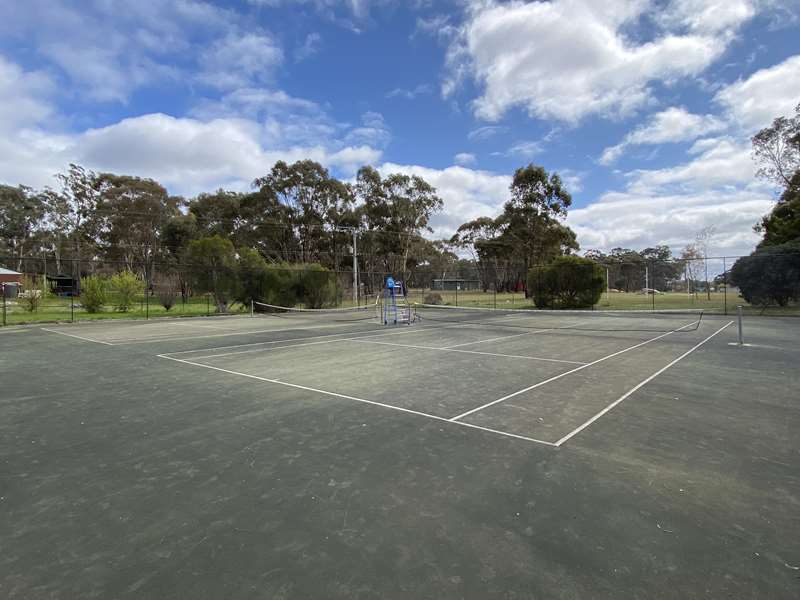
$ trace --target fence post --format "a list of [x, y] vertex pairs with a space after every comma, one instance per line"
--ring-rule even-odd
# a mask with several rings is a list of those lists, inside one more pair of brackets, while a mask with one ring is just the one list
[[738, 305], [737, 308], [738, 333], [738, 342], [741, 347], [743, 344], [743, 336], [742, 315], [743, 307], [740, 305]]
[[70, 322], [74, 324], [74, 296], [75, 292], [74, 285], [70, 287]]
[[6, 326], [7, 322], [6, 311], [6, 301], [5, 286], [5, 282], [0, 285], [0, 293], [2, 293], [2, 326]]
[[149, 320], [149, 284], [150, 283], [146, 282], [145, 289], [145, 313], [146, 320]]
[[208, 293], [206, 293], [206, 300], [207, 308], [206, 315], [207, 317], [210, 316], [210, 297]]
[[726, 257], [723, 257], [723, 288], [724, 310], [724, 315], [727, 315], [727, 291], [728, 283], [727, 278]]

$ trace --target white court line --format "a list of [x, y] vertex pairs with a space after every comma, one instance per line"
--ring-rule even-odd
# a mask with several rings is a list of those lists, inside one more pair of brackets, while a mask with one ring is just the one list
[[40, 328], [44, 331], [74, 338], [89, 342], [107, 345], [111, 346], [116, 345], [111, 343], [94, 339], [84, 337], [73, 334], [63, 332], [46, 328]]
[[586, 428], [638, 390], [700, 347], [735, 322], [730, 321], [729, 322], [668, 364], [651, 375], [595, 415], [584, 423], [557, 441], [554, 445], [559, 446]]
[[466, 350], [455, 349], [451, 347], [434, 347], [411, 345], [377, 341], [361, 338], [349, 339], [336, 340], [339, 341], [355, 341], [367, 344], [375, 344], [400, 347], [435, 351], [460, 353], [491, 356], [496, 357], [517, 358], [530, 360], [551, 362], [583, 365], [588, 364], [584, 362], [538, 357], [534, 357], [522, 355], [514, 355]]
[[690, 323], [676, 330], [668, 332], [608, 355], [596, 360], [565, 372], [498, 399], [475, 408], [451, 418], [450, 421], [457, 421], [469, 415], [499, 403], [552, 382], [566, 376], [582, 370], [642, 346], [672, 334], [685, 328], [694, 325], [694, 323]]
[[480, 430], [503, 436], [527, 441], [549, 446], [555, 446], [553, 443], [528, 437], [461, 422], [454, 422], [444, 417], [379, 402], [305, 386], [244, 373], [182, 359], [175, 358], [162, 354], [157, 357], [190, 365], [209, 369], [274, 384], [312, 392], [320, 394], [354, 401], [414, 415], [438, 421]]
[[[447, 346], [441, 349], [452, 349], [474, 344], [485, 343], [507, 339], [555, 331], [561, 329], [566, 329], [583, 324], [584, 322], [580, 321], [560, 328], [552, 328], [529, 331], [522, 333], [513, 335], [496, 337], [487, 339], [453, 345]], [[576, 363], [580, 365], [585, 363]]]
[[[299, 326], [276, 329], [246, 330], [232, 331], [228, 333], [212, 334], [204, 334], [192, 336], [184, 336], [168, 337], [158, 336], [147, 338], [117, 338], [113, 339], [114, 345], [126, 345], [142, 343], [147, 343], [167, 341], [179, 341], [220, 337], [225, 337], [251, 335], [265, 333], [288, 331], [336, 328], [351, 326], [360, 322], [351, 322], [347, 323], [323, 325], [310, 327], [306, 326]], [[170, 334], [163, 334], [166, 336], [172, 335]]]
[[[347, 336], [380, 337], [393, 335], [417, 333], [432, 330], [456, 327], [454, 324], [450, 326], [422, 326], [413, 329], [405, 328], [388, 332], [376, 333], [384, 328], [348, 333], [337, 333], [286, 339], [218, 347], [170, 352], [163, 354], [171, 356], [181, 354], [186, 354], [246, 347], [261, 346], [297, 341], [303, 342], [308, 340], [324, 338], [337, 337], [337, 339], [331, 341], [338, 341], [351, 340], [351, 337], [338, 337], [336, 336]], [[238, 352], [233, 352], [214, 356], [223, 356], [263, 351], [271, 350], [268, 348], [264, 348], [260, 347]], [[281, 347], [292, 347], [295, 345], [289, 345]], [[194, 357], [198, 360], [205, 357]], [[362, 339], [360, 337], [352, 339]]]
[[[363, 338], [381, 337], [395, 335], [416, 333], [423, 330], [401, 329], [403, 330], [380, 333], [375, 334], [374, 330], [362, 332], [356, 332], [352, 334], [329, 334], [321, 336], [313, 336], [305, 338], [297, 338], [289, 340], [280, 340], [255, 343], [259, 345], [273, 344], [292, 341], [305, 341], [311, 339], [335, 337], [334, 339], [328, 339], [320, 341], [296, 344], [292, 344], [276, 347], [267, 348], [263, 347], [224, 353], [193, 357], [196, 360], [202, 360], [210, 358], [215, 358], [248, 353], [263, 352], [305, 346], [339, 342], [344, 341], [359, 341]], [[167, 353], [163, 355], [170, 355], [183, 354], [192, 352], [197, 353], [226, 349], [226, 347], [215, 348]], [[349, 335], [358, 335], [365, 334], [360, 337], [336, 337], [334, 336]], [[440, 328], [430, 326], [427, 330]], [[249, 344], [246, 346], [251, 346], [256, 344]]]

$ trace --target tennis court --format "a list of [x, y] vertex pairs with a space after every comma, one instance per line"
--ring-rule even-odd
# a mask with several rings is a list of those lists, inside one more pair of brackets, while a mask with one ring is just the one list
[[799, 323], [794, 318], [745, 320], [746, 346], [739, 346], [736, 318], [683, 311], [639, 314], [452, 310], [447, 307], [421, 307], [411, 325], [382, 326], [370, 310], [310, 313], [295, 311], [248, 316], [99, 323], [12, 329], [1, 332], [3, 386], [0, 427], [4, 460], [2, 501], [11, 518], [0, 526], [5, 597], [503, 597], [795, 597], [800, 589], [800, 526], [797, 516], [800, 410], [796, 401]]

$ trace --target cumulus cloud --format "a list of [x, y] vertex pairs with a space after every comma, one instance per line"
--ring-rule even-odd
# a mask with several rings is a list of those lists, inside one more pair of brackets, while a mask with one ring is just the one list
[[774, 66], [757, 71], [745, 79], [741, 79], [723, 88], [715, 95], [715, 99], [726, 111], [730, 119], [741, 126], [747, 132], [753, 132], [771, 124], [772, 120], [779, 115], [789, 116], [794, 113], [794, 108], [800, 100], [800, 54], [793, 56]]
[[524, 108], [532, 116], [575, 123], [588, 114], [611, 116], [625, 115], [647, 103], [651, 96], [650, 84], [654, 82], [669, 82], [699, 74], [722, 54], [730, 40], [732, 32], [753, 13], [744, 2], [739, 2], [744, 8], [721, 10], [721, 17], [714, 11], [692, 18], [693, 2], [673, 2], [662, 20], [663, 29], [650, 39], [641, 41], [627, 33], [644, 19], [658, 16], [658, 7], [643, 2], [599, 3], [589, 0], [556, 0], [552, 2], [483, 2], [472, 5], [455, 41], [448, 47], [447, 74], [442, 87], [445, 96], [452, 94], [466, 77], [472, 77], [482, 88], [482, 95], [474, 102], [474, 112], [481, 118], [495, 122], [514, 106]]
[[[293, 161], [307, 158], [318, 162], [347, 177], [360, 166], [379, 162], [382, 152], [376, 145], [385, 141], [389, 131], [380, 114], [365, 113], [361, 127], [353, 128], [331, 123], [317, 105], [282, 93], [259, 90], [242, 90], [231, 94], [215, 105], [208, 105], [193, 117], [177, 117], [159, 113], [130, 117], [106, 126], [70, 133], [60, 133], [49, 128], [53, 109], [45, 98], [52, 85], [42, 74], [27, 72], [4, 59], [0, 59], [0, 100], [9, 99], [9, 104], [0, 103], [0, 181], [15, 185], [19, 183], [39, 187], [53, 184], [53, 174], [63, 171], [71, 161], [90, 168], [155, 178], [167, 186], [173, 193], [190, 195], [220, 186], [243, 190], [256, 177], [264, 174], [278, 160]], [[265, 106], [274, 108], [271, 119], [258, 118]], [[237, 117], [233, 108], [238, 105], [250, 107]]]
[[463, 222], [482, 216], [496, 216], [501, 212], [503, 203], [508, 199], [508, 190], [512, 177], [479, 170], [470, 169], [460, 166], [453, 166], [443, 169], [436, 169], [415, 165], [404, 165], [386, 162], [377, 168], [382, 175], [393, 173], [401, 173], [420, 176], [436, 188], [444, 203], [444, 210], [433, 218], [431, 224], [436, 238], [449, 238]]
[[615, 247], [624, 247], [638, 249], [659, 244], [669, 245], [675, 253], [692, 241], [697, 231], [713, 224], [716, 232], [713, 251], [715, 255], [735, 256], [749, 253], [760, 237], [752, 231], [752, 227], [772, 205], [769, 194], [745, 188], [732, 191], [711, 190], [692, 194], [639, 194], [631, 192], [610, 192], [586, 207], [570, 210], [566, 222], [576, 233], [583, 250], [595, 248], [607, 251]]
[[46, 98], [53, 93], [55, 85], [48, 76], [40, 72], [26, 72], [17, 65], [9, 61], [0, 54], [0, 131], [6, 131], [12, 128], [22, 127], [40, 122], [53, 112], [53, 107]]
[[682, 107], [671, 107], [652, 116], [648, 122], [644, 123], [628, 134], [621, 143], [614, 146], [608, 147], [604, 150], [599, 162], [605, 165], [611, 164], [617, 160], [628, 147], [635, 145], [673, 143], [693, 140], [725, 129], [726, 125], [722, 120], [712, 115], [700, 115], [692, 114]]
[[731, 189], [736, 186], [744, 186], [755, 181], [755, 167], [750, 155], [750, 145], [748, 141], [741, 141], [728, 137], [700, 140], [689, 152], [695, 155], [689, 162], [672, 167], [649, 170], [637, 170], [630, 173], [629, 191], [640, 194], [671, 193], [676, 191], [695, 192], [722, 188]]
[[175, 2], [168, 0], [144, 0], [128, 3], [124, 12], [111, 2], [75, 2], [68, 0], [28, 0], [15, 4], [14, 11], [6, 11], [0, 23], [0, 36], [22, 49], [35, 53], [49, 61], [48, 67], [71, 85], [74, 96], [79, 99], [100, 102], [126, 102], [134, 91], [145, 86], [191, 79], [185, 67], [177, 67], [173, 57], [180, 56], [183, 65], [202, 53], [203, 49], [234, 32], [247, 36], [249, 23], [240, 23], [240, 18], [232, 11], [194, 0]]

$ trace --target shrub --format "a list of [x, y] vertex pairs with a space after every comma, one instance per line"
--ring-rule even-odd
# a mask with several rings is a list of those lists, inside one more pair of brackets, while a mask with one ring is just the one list
[[180, 293], [180, 282], [178, 276], [173, 274], [160, 276], [155, 284], [156, 292], [156, 296], [161, 304], [167, 312], [175, 305], [177, 298]]
[[97, 275], [84, 278], [81, 283], [81, 303], [88, 313], [96, 313], [100, 312], [107, 301], [106, 281]]
[[589, 308], [600, 300], [605, 284], [605, 277], [600, 265], [589, 259], [568, 255], [555, 258], [548, 266], [532, 268], [528, 274], [528, 288], [538, 308]]
[[16, 299], [21, 307], [28, 312], [32, 313], [38, 311], [46, 295], [47, 290], [44, 277], [39, 281], [33, 277], [25, 277], [22, 284], [23, 290]]
[[208, 292], [213, 295], [217, 312], [226, 312], [229, 301], [235, 296], [237, 291], [236, 254], [233, 244], [227, 239], [215, 234], [215, 236], [203, 238], [190, 242], [187, 251], [187, 258], [190, 264], [190, 276], [196, 290], [203, 293]]
[[112, 276], [109, 281], [109, 285], [114, 294], [114, 309], [120, 312], [127, 312], [135, 304], [137, 296], [141, 295], [144, 291], [144, 282], [135, 274], [129, 270], [125, 270]]
[[791, 301], [800, 299], [800, 240], [792, 242], [759, 248], [749, 256], [738, 259], [731, 270], [731, 282], [739, 287], [742, 297], [751, 304], [766, 306], [773, 303], [784, 307]]
[[435, 305], [439, 305], [443, 304], [443, 299], [440, 293], [434, 292], [429, 292], [424, 296], [423, 301], [426, 304]]

